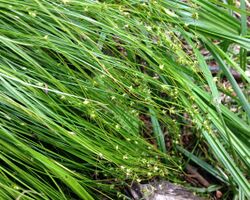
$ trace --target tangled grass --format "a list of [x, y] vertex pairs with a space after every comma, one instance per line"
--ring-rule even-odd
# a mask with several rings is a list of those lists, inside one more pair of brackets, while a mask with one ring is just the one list
[[[236, 69], [247, 86], [250, 81], [245, 72], [247, 65], [247, 52], [250, 48], [250, 33], [246, 25], [246, 17], [250, 13], [244, 9], [244, 2], [241, 8], [215, 0], [190, 0], [186, 2], [175, 0], [143, 1], [131, 1], [57, 0], [53, 1], [43, 0], [0, 0], [0, 113], [0, 160], [0, 199], [114, 199], [121, 198], [130, 199], [122, 190], [133, 183], [158, 177], [164, 178], [176, 183], [183, 183], [181, 176], [188, 158], [212, 175], [237, 199], [246, 199], [250, 197], [250, 188], [247, 176], [250, 166], [249, 148], [250, 125], [249, 127], [250, 107], [245, 91], [241, 89], [228, 69]], [[201, 46], [207, 49], [231, 84], [231, 89], [220, 88], [211, 73], [206, 59], [199, 50]], [[182, 127], [189, 127], [196, 139], [192, 151], [185, 150], [182, 141]], [[236, 113], [232, 112], [229, 107], [221, 102], [221, 94], [231, 96], [240, 110]], [[153, 133], [145, 133], [147, 129], [140, 116], [149, 115]], [[167, 130], [167, 134], [173, 143], [171, 150], [166, 149], [163, 130]], [[229, 52], [231, 46], [240, 46], [240, 54], [233, 55]], [[232, 16], [233, 11], [242, 15], [241, 21]]]

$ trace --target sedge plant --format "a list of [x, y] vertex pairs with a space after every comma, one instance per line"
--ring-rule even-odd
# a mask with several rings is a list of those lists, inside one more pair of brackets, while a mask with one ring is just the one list
[[[232, 4], [226, 4], [219, 1], [192, 0], [184, 2], [175, 0], [143, 1], [127, 1], [57, 0], [53, 1], [43, 0], [0, 0], [0, 125], [0, 148], [1, 154], [0, 199], [7, 199], [130, 199], [124, 191], [134, 183], [160, 177], [179, 184], [187, 157], [220, 181], [233, 195], [236, 199], [250, 198], [250, 188], [247, 176], [250, 167], [249, 146], [250, 128], [249, 124], [250, 110], [249, 100], [229, 71], [230, 66], [239, 72], [245, 83], [249, 83], [249, 77], [245, 75], [247, 52], [250, 48], [250, 34], [245, 25], [245, 17], [240, 21], [233, 16], [233, 11], [245, 16], [249, 14], [244, 7], [238, 8]], [[194, 154], [199, 151], [195, 149], [191, 153], [182, 147], [181, 135], [183, 126], [191, 126], [200, 142], [208, 146], [210, 159]], [[205, 58], [197, 48], [205, 47], [221, 68], [231, 85], [233, 90], [227, 91], [220, 87], [212, 76]], [[229, 107], [221, 102], [221, 94], [233, 95], [233, 91], [236, 95], [235, 101], [241, 110], [237, 113], [232, 112]], [[227, 50], [233, 45], [238, 45], [242, 49], [238, 59], [234, 59]], [[163, 129], [167, 129], [173, 144], [172, 150], [166, 150]], [[152, 129], [145, 137], [146, 126], [141, 116], [149, 116]]]

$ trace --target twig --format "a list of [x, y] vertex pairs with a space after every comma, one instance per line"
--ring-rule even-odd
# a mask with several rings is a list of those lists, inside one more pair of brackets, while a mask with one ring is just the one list
[[188, 164], [186, 167], [187, 172], [190, 174], [191, 174], [192, 177], [199, 181], [199, 184], [200, 182], [203, 186], [208, 187], [209, 187], [210, 183], [201, 175], [199, 174], [196, 168]]

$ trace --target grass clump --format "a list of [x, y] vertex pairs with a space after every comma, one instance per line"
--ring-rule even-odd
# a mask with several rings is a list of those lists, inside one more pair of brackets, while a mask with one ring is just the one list
[[[248, 99], [229, 72], [229, 65], [240, 73], [245, 82], [250, 82], [241, 65], [227, 54], [227, 45], [239, 45], [245, 51], [250, 49], [249, 31], [244, 30], [244, 37], [240, 35], [241, 22], [228, 13], [228, 9], [241, 13], [250, 14], [233, 6], [214, 1], [210, 4], [206, 1], [142, 1], [55, 1], [39, 0], [9, 1], [1, 0], [0, 5], [0, 45], [0, 109], [1, 115], [0, 144], [1, 155], [0, 199], [76, 199], [129, 198], [121, 191], [130, 184], [158, 177], [163, 177], [174, 182], [180, 182], [185, 160], [178, 152], [182, 153], [198, 163], [196, 159], [204, 159], [199, 165], [213, 175], [217, 175], [224, 185], [237, 198], [250, 196], [249, 183], [245, 174], [249, 173], [249, 119], [250, 113]], [[235, 115], [226, 105], [222, 105], [220, 98], [223, 91], [218, 88], [204, 57], [197, 48], [201, 46], [207, 48], [223, 70], [237, 96], [236, 103], [244, 109]], [[182, 148], [182, 127], [190, 126], [196, 138], [196, 147], [200, 144], [206, 145], [211, 149], [206, 153], [201, 147], [193, 148], [191, 154]], [[170, 149], [166, 149], [163, 130], [167, 130], [167, 134], [173, 144]], [[152, 129], [149, 133], [142, 116], [149, 117]], [[247, 58], [245, 53], [239, 55], [241, 61]], [[213, 43], [216, 38], [220, 43]], [[233, 96], [232, 92], [226, 93]]]

